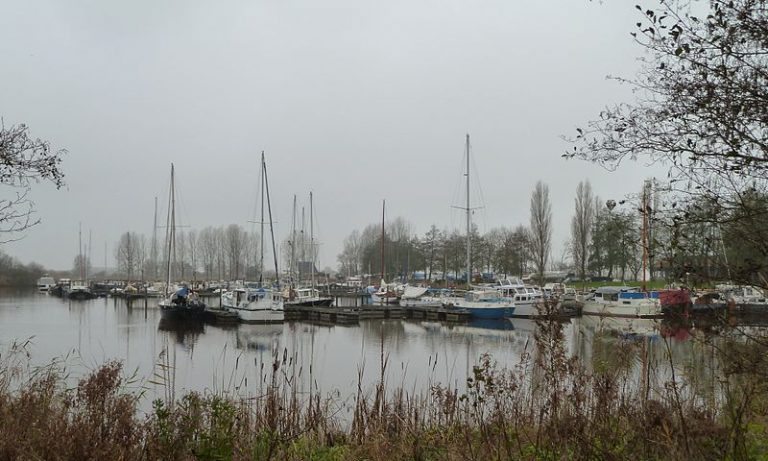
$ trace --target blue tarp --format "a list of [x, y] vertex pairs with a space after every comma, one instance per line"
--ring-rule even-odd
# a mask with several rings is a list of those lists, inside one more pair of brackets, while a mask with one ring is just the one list
[[655, 299], [659, 297], [659, 293], [654, 291], [655, 292], [642, 293], [644, 292], [623, 292], [619, 294], [619, 298], [624, 299], [641, 299], [648, 298]]

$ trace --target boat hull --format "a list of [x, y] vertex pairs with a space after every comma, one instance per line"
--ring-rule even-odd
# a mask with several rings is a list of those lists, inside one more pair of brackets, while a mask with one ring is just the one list
[[413, 307], [420, 308], [439, 307], [443, 307], [443, 300], [440, 298], [436, 298], [427, 297], [423, 298], [411, 299], [401, 298], [398, 304], [402, 307]]
[[476, 307], [456, 306], [469, 312], [472, 318], [481, 319], [502, 319], [513, 315], [515, 308], [513, 307]]
[[454, 308], [466, 310], [470, 314], [472, 318], [479, 319], [502, 319], [508, 317], [513, 316], [515, 311], [515, 306], [507, 304], [499, 305], [488, 303], [481, 303], [466, 302], [462, 303], [454, 304]]
[[395, 295], [389, 296], [384, 296], [378, 295], [375, 293], [371, 293], [371, 304], [375, 305], [390, 304], [399, 304], [399, 297]]
[[195, 304], [188, 304], [184, 305], [180, 304], [161, 304], [161, 317], [170, 320], [204, 320], [206, 313], [206, 306], [202, 303], [197, 303]]
[[231, 307], [230, 309], [238, 314], [241, 322], [250, 323], [279, 323], [284, 321], [284, 310], [282, 309], [260, 308], [252, 309], [245, 307]]
[[71, 300], [88, 300], [96, 298], [94, 294], [89, 291], [83, 291], [77, 290], [79, 291], [71, 291], [67, 294], [67, 298]]
[[308, 300], [292, 301], [286, 301], [285, 304], [286, 307], [330, 307], [333, 303], [333, 298], [319, 298], [317, 299]]
[[537, 307], [534, 303], [522, 303], [516, 302], [515, 307], [509, 317], [530, 318], [539, 317], [540, 315], [539, 311]]

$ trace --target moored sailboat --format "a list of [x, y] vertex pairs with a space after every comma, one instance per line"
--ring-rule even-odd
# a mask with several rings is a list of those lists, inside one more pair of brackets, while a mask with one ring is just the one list
[[176, 218], [175, 213], [175, 186], [174, 165], [171, 163], [171, 171], [166, 233], [166, 248], [167, 252], [166, 267], [166, 281], [164, 297], [158, 304], [161, 309], [161, 315], [163, 319], [186, 320], [202, 320], [205, 312], [205, 305], [194, 292], [185, 285], [172, 291], [172, 270], [176, 260], [175, 245]]
[[467, 249], [466, 262], [466, 280], [468, 291], [463, 298], [456, 299], [453, 303], [454, 307], [467, 310], [474, 318], [493, 319], [500, 319], [514, 314], [515, 304], [512, 300], [502, 297], [498, 290], [490, 289], [471, 290], [472, 273], [471, 260], [471, 217], [472, 209], [470, 205], [470, 147], [469, 134], [466, 134], [466, 206], [464, 210], [466, 214], [466, 245]]
[[[222, 296], [222, 307], [237, 313], [241, 321], [252, 323], [275, 323], [284, 321], [284, 303], [279, 287], [279, 274], [272, 222], [271, 204], [269, 198], [269, 192], [267, 174], [264, 152], [262, 152], [261, 161], [261, 234], [260, 273], [259, 288], [244, 288], [226, 292]], [[264, 262], [264, 203], [266, 198], [269, 217], [271, 238], [276, 277], [278, 277], [276, 287], [265, 287], [263, 282]]]
[[305, 287], [295, 288], [291, 285], [287, 290], [284, 302], [286, 306], [301, 307], [327, 307], [332, 305], [334, 299], [329, 296], [321, 296], [320, 292], [315, 285], [315, 264], [316, 260], [315, 256], [314, 229], [314, 218], [313, 195], [310, 191], [310, 283], [310, 287]]

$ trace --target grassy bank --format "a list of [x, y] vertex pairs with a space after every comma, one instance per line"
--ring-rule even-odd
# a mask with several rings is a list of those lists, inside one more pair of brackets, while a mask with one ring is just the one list
[[701, 340], [701, 354], [717, 354], [721, 365], [707, 373], [692, 368], [684, 380], [673, 373], [659, 384], [652, 383], [647, 373], [635, 373], [646, 352], [643, 341], [613, 341], [607, 350], [596, 349], [589, 365], [566, 355], [561, 323], [544, 321], [537, 330], [536, 341], [518, 363], [501, 366], [488, 356], [481, 357], [467, 381], [466, 392], [435, 384], [427, 392], [412, 393], [385, 383], [386, 353], [381, 354], [381, 380], [371, 389], [358, 389], [346, 414], [341, 397], [325, 395], [316, 390], [301, 395], [294, 386], [301, 369], [282, 350], [275, 354], [271, 368], [263, 371], [260, 392], [246, 399], [226, 394], [188, 394], [177, 397], [169, 387], [165, 399], [156, 400], [150, 412], [140, 412], [141, 388], [124, 375], [120, 362], [108, 362], [69, 388], [66, 368], [60, 364], [31, 368], [25, 344], [17, 344], [0, 357], [0, 459], [122, 460], [188, 459], [399, 460], [578, 459], [756, 459], [768, 452], [768, 380], [768, 344], [763, 337], [726, 336], [716, 344]]

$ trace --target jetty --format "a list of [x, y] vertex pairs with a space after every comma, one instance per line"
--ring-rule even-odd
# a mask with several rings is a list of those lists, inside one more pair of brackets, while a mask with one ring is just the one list
[[364, 304], [364, 297], [356, 296], [337, 296], [333, 307], [307, 306], [284, 306], [285, 320], [300, 320], [319, 321], [327, 323], [348, 324], [355, 324], [362, 320], [389, 319], [416, 319], [437, 320], [451, 322], [466, 322], [470, 320], [470, 313], [466, 310], [440, 306], [430, 307], [402, 307], [396, 304]]

